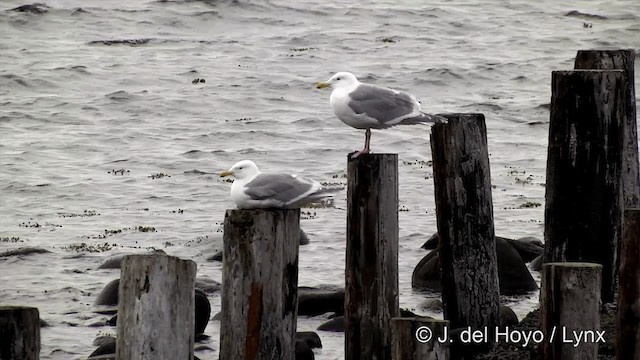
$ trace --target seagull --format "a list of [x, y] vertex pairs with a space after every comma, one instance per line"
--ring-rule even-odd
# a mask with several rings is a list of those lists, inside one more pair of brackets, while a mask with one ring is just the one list
[[338, 72], [325, 82], [316, 83], [316, 88], [321, 89], [330, 87], [334, 88], [330, 96], [330, 105], [336, 117], [349, 126], [359, 129], [366, 129], [365, 136], [365, 144], [363, 150], [357, 151], [352, 155], [352, 159], [370, 152], [370, 145], [371, 129], [383, 129], [398, 125], [411, 125], [423, 123], [443, 123], [447, 121], [444, 117], [427, 114], [421, 111], [420, 103], [409, 93], [375, 85], [362, 83], [350, 72]]
[[233, 165], [229, 170], [220, 173], [220, 177], [233, 176], [235, 179], [231, 187], [231, 197], [239, 209], [280, 208], [293, 209], [303, 207], [311, 203], [331, 196], [341, 189], [333, 188], [326, 188], [316, 181], [293, 174], [274, 174], [262, 173], [254, 162], [250, 160], [242, 160]]

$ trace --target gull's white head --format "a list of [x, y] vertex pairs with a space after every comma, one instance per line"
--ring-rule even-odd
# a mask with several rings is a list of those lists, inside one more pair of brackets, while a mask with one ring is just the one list
[[232, 176], [239, 180], [246, 179], [250, 179], [261, 173], [257, 166], [253, 161], [249, 160], [242, 160], [233, 165], [230, 169], [221, 173], [220, 177]]
[[340, 88], [347, 88], [351, 89], [356, 87], [359, 83], [356, 77], [352, 73], [348, 72], [339, 72], [334, 74], [330, 79], [325, 82], [321, 82], [316, 84], [316, 88], [320, 89], [329, 87]]

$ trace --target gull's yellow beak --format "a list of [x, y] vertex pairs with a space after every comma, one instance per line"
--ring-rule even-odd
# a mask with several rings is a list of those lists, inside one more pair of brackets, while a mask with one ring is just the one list
[[331, 84], [324, 82], [318, 82], [315, 86], [317, 89], [321, 89], [331, 87]]
[[223, 177], [235, 175], [234, 174], [232, 171], [224, 171], [220, 173], [220, 177]]

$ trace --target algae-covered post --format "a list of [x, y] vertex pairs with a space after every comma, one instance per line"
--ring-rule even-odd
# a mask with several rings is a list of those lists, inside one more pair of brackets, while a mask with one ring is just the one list
[[553, 71], [552, 76], [552, 94], [549, 132], [545, 203], [545, 262], [582, 261], [602, 264], [602, 301], [613, 302], [618, 260], [617, 256], [621, 233], [623, 198], [621, 173], [623, 146], [623, 128], [625, 121], [625, 106], [626, 90], [624, 73], [620, 70], [576, 70], [572, 71]]
[[545, 340], [541, 344], [542, 358], [546, 360], [597, 360], [598, 346], [601, 334], [600, 329], [600, 307], [601, 265], [590, 263], [564, 263], [547, 263], [543, 265], [542, 280], [540, 298], [541, 329]]
[[499, 296], [498, 275], [493, 218], [493, 209], [486, 128], [484, 114], [440, 114], [448, 118], [448, 123], [433, 125], [431, 134], [437, 225], [439, 237], [439, 253], [442, 270], [442, 296], [445, 319], [450, 320], [451, 328], [470, 327], [474, 330], [493, 329], [499, 324]]
[[387, 360], [391, 359], [391, 319], [399, 315], [398, 270], [398, 154], [365, 154], [354, 159], [348, 158], [347, 212], [346, 263], [345, 270], [345, 359], [372, 359]]
[[616, 359], [640, 360], [640, 245], [640, 209], [626, 209], [624, 213], [622, 245], [620, 253], [621, 257], [619, 275], [619, 284], [616, 335]]
[[39, 313], [38, 308], [17, 306], [0, 306], [0, 359], [15, 360], [35, 360], [39, 359], [40, 347], [40, 328]]
[[247, 210], [227, 210], [225, 215], [223, 240], [224, 244], [222, 298], [222, 317], [220, 327], [220, 359], [272, 359], [293, 360], [295, 356], [297, 309], [298, 261], [300, 230], [299, 224], [300, 216], [300, 209], [281, 209]]
[[635, 208], [640, 207], [640, 177], [638, 148], [634, 68], [635, 54], [634, 49], [626, 49], [622, 50], [579, 50], [575, 60], [575, 69], [608, 70], [623, 70], [625, 74], [625, 78], [624, 85], [627, 89], [625, 93], [625, 122], [623, 123], [624, 141], [622, 171], [622, 176], [624, 200], [625, 208]]
[[449, 321], [418, 317], [398, 317], [392, 319], [392, 352], [394, 360], [447, 360], [450, 358], [449, 353], [449, 341], [444, 341], [438, 340], [446, 336], [446, 330], [449, 326]]
[[161, 254], [151, 255], [128, 255], [123, 257], [119, 287], [116, 355], [116, 359], [192, 359], [194, 347], [194, 288], [196, 272], [195, 262]]

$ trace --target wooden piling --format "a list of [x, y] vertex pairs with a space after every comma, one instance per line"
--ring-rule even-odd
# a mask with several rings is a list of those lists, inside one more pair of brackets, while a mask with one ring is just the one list
[[575, 60], [575, 69], [614, 70], [623, 70], [625, 74], [625, 79], [624, 83], [626, 87], [625, 108], [624, 139], [622, 173], [623, 190], [624, 202], [625, 208], [635, 208], [640, 207], [640, 179], [636, 111], [635, 85], [634, 72], [635, 52], [632, 48], [622, 50], [579, 50]]
[[552, 92], [546, 180], [545, 209], [545, 262], [568, 261], [582, 261], [602, 264], [602, 301], [613, 302], [618, 260], [616, 256], [620, 242], [623, 204], [621, 172], [623, 145], [623, 125], [625, 121], [625, 98], [624, 73], [620, 70], [577, 70], [573, 71], [553, 71], [552, 76]]
[[625, 209], [624, 216], [623, 234], [620, 253], [621, 257], [620, 266], [616, 334], [616, 359], [640, 360], [640, 209]]
[[392, 360], [450, 360], [449, 346], [450, 340], [442, 341], [447, 334], [447, 329], [450, 323], [445, 320], [437, 320], [429, 318], [415, 317], [410, 318], [396, 317], [391, 320], [392, 328]]
[[483, 114], [441, 114], [449, 119], [447, 124], [434, 124], [431, 135], [437, 224], [439, 239], [439, 253], [442, 272], [442, 293], [444, 316], [451, 324], [451, 328], [470, 327], [474, 330], [495, 329], [499, 321], [499, 291], [490, 176], [486, 128]]
[[262, 210], [238, 210], [226, 210], [223, 239], [224, 245], [222, 297], [222, 317], [220, 327], [220, 359], [272, 359], [293, 360], [295, 356], [297, 309], [299, 229], [300, 209], [278, 210], [274, 209]]
[[35, 360], [39, 359], [40, 347], [40, 328], [39, 313], [38, 308], [17, 306], [0, 306], [0, 359], [5, 360]]
[[598, 331], [600, 331], [600, 307], [601, 265], [590, 263], [564, 263], [543, 263], [542, 282], [540, 300], [541, 329], [544, 335], [544, 340], [541, 344], [542, 355], [544, 360], [596, 360], [598, 352]]
[[345, 359], [371, 359], [386, 360], [391, 359], [391, 318], [399, 316], [398, 266], [398, 154], [365, 154], [354, 159], [348, 158], [347, 217], [346, 261], [345, 276]]
[[194, 288], [196, 272], [195, 262], [161, 254], [152, 255], [126, 255], [122, 261], [119, 289], [116, 353], [116, 359], [192, 359], [194, 344]]

